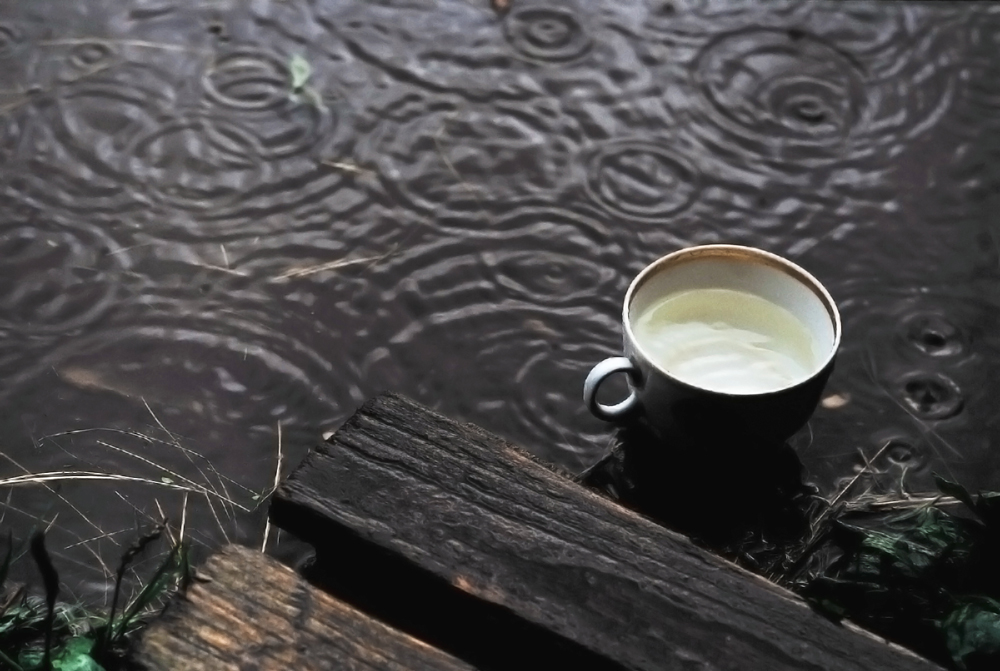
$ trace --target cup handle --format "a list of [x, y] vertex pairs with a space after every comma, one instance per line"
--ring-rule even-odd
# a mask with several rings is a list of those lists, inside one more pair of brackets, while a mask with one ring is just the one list
[[588, 375], [584, 384], [584, 402], [592, 413], [601, 420], [610, 421], [623, 418], [635, 410], [640, 404], [635, 390], [631, 389], [630, 394], [625, 400], [613, 405], [605, 405], [597, 401], [597, 392], [603, 382], [612, 375], [618, 373], [626, 373], [634, 384], [638, 383], [640, 379], [638, 368], [626, 357], [612, 357], [602, 361], [595, 366]]

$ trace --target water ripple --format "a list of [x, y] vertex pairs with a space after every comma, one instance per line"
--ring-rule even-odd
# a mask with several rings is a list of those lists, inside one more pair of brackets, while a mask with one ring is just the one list
[[935, 358], [960, 356], [967, 347], [968, 335], [965, 328], [959, 326], [954, 318], [947, 315], [942, 311], [931, 311], [923, 310], [910, 314], [903, 319], [898, 331], [898, 337], [906, 346], [914, 348], [921, 353]]
[[549, 3], [518, 3], [501, 20], [487, 7], [457, 1], [417, 6], [384, 8], [353, 3], [350, 10], [321, 8], [321, 21], [338, 40], [342, 40], [353, 58], [371, 67], [373, 78], [381, 83], [365, 92], [370, 96], [382, 87], [405, 85], [421, 89], [426, 93], [454, 95], [476, 103], [529, 101], [543, 94], [558, 97], [568, 103], [612, 105], [623, 96], [648, 86], [652, 78], [648, 70], [638, 66], [645, 45], [635, 37], [635, 7], [554, 7]]
[[[956, 85], [955, 49], [942, 46], [951, 26], [947, 21], [915, 28], [904, 22], [891, 22], [889, 30], [853, 31], [851, 21], [832, 21], [829, 15], [816, 11], [808, 22], [786, 28], [750, 28], [726, 34], [711, 41], [699, 54], [695, 63], [697, 88], [705, 101], [706, 122], [696, 128], [714, 147], [737, 141], [748, 159], [783, 168], [792, 164], [812, 166], [854, 163], [869, 156], [892, 157], [905, 149], [908, 143], [939, 121], [954, 100]], [[897, 31], [913, 32], [904, 37]]]
[[586, 189], [591, 198], [616, 215], [642, 220], [657, 219], [676, 214], [688, 207], [697, 196], [700, 188], [700, 173], [689, 160], [665, 147], [651, 142], [647, 139], [628, 139], [610, 142], [598, 149], [589, 160], [589, 168]]
[[110, 67], [118, 61], [120, 54], [114, 45], [107, 41], [85, 41], [72, 46], [57, 77], [59, 82], [64, 84], [73, 83]]
[[643, 13], [642, 30], [647, 39], [661, 40], [675, 48], [679, 47], [684, 51], [689, 48], [698, 48], [704, 45], [706, 37], [746, 28], [749, 24], [765, 27], [785, 27], [798, 24], [813, 11], [816, 4], [813, 0], [776, 0], [770, 1], [766, 12], [753, 11], [759, 6], [754, 0], [660, 0], [655, 2], [643, 3], [640, 11]]
[[292, 92], [292, 74], [288, 65], [290, 61], [274, 53], [248, 48], [240, 48], [219, 56], [205, 74], [204, 85], [208, 99], [225, 109], [231, 110], [251, 125], [261, 145], [266, 158], [283, 158], [311, 152], [321, 140], [334, 132], [335, 116], [323, 100], [319, 92], [309, 88], [298, 94]]
[[0, 332], [7, 331], [22, 337], [40, 333], [65, 335], [93, 326], [114, 305], [120, 295], [121, 273], [131, 267], [130, 255], [113, 237], [99, 227], [77, 221], [70, 224], [55, 221], [36, 213], [4, 221], [0, 228]]
[[129, 64], [108, 73], [82, 78], [72, 84], [57, 87], [29, 107], [17, 110], [15, 115], [23, 130], [18, 142], [15, 168], [28, 166], [30, 170], [13, 169], [5, 185], [15, 196], [41, 208], [55, 207], [75, 214], [120, 216], [141, 206], [128, 185], [128, 174], [123, 172], [122, 160], [128, 150], [131, 138], [155, 127], [157, 117], [173, 104], [172, 87], [158, 68]]
[[144, 128], [128, 140], [119, 169], [123, 177], [142, 186], [147, 196], [162, 203], [187, 210], [216, 212], [237, 202], [267, 179], [269, 167], [262, 157], [263, 151], [257, 137], [243, 126], [224, 117], [191, 112], [159, 118], [152, 128]]
[[[587, 371], [597, 362], [621, 350], [619, 316], [598, 313], [590, 306], [545, 308], [492, 295], [488, 284], [457, 278], [452, 272], [450, 285], [466, 299], [476, 295], [486, 297], [478, 309], [444, 310], [426, 317], [422, 328], [405, 332], [391, 344], [391, 358], [405, 370], [419, 370], [419, 376], [404, 376], [401, 388], [414, 397], [441, 408], [450, 415], [482, 425], [542, 457], [576, 472], [593, 461], [608, 447], [609, 437], [606, 424], [594, 418], [578, 400]], [[427, 277], [417, 280], [424, 286], [433, 286]], [[449, 284], [442, 277], [439, 286]], [[432, 367], [422, 362], [435, 361]], [[453, 267], [463, 268], [461, 261]]]
[[525, 306], [463, 322], [465, 328], [474, 327], [486, 336], [477, 340], [475, 350], [465, 364], [466, 372], [461, 378], [467, 399], [461, 403], [478, 421], [546, 459], [577, 471], [596, 460], [606, 449], [610, 440], [606, 425], [592, 417], [578, 400], [583, 381], [592, 366], [620, 349], [620, 329], [613, 328], [609, 320], [597, 320], [587, 311], [551, 310], [545, 311]]
[[552, 193], [561, 185], [578, 150], [581, 132], [553, 99], [541, 99], [531, 104], [480, 106], [452, 98], [417, 95], [403, 102], [374, 132], [371, 140], [361, 143], [355, 150], [358, 163], [377, 165], [387, 188], [412, 207], [426, 211], [473, 206], [494, 199], [510, 199]]
[[290, 98], [292, 76], [289, 69], [277, 54], [246, 48], [241, 48], [218, 57], [206, 73], [204, 83], [207, 94], [210, 99], [226, 107], [241, 111], [267, 111], [282, 108]]
[[[294, 304], [280, 304], [229, 275], [216, 278], [220, 291], [204, 297], [192, 280], [202, 269], [177, 267], [177, 284], [166, 278], [156, 285], [142, 286], [107, 320], [33, 358], [31, 367], [6, 378], [0, 399], [5, 409], [0, 426], [25, 465], [35, 472], [78, 469], [104, 471], [169, 482], [184, 478], [227, 493], [250, 507], [272, 483], [279, 441], [288, 464], [298, 462], [326, 429], [338, 425], [360, 403], [342, 377], [358, 378], [347, 360], [341, 334], [318, 326], [314, 317]], [[105, 531], [132, 527], [131, 506], [153, 512], [161, 501], [168, 514], [180, 515], [181, 496], [151, 486], [114, 483], [129, 505], [102, 507], [92, 513], [89, 505], [111, 491], [91, 483], [83, 488], [61, 487], [61, 493], [90, 514]], [[192, 540], [209, 548], [231, 540], [259, 543], [263, 521], [255, 514], [240, 514], [216, 503], [214, 512], [192, 495], [186, 515]], [[46, 497], [15, 496], [16, 506], [46, 505]], [[80, 521], [71, 530], [80, 534]]]
[[[391, 306], [398, 331], [389, 338], [393, 358], [408, 370], [419, 369], [421, 375], [403, 385], [413, 395], [433, 404], [447, 398], [447, 412], [479, 423], [567, 467], [578, 468], [596, 458], [607, 441], [606, 427], [589, 415], [578, 400], [580, 386], [588, 368], [620, 347], [620, 301], [630, 276], [623, 269], [624, 253], [600, 221], [571, 210], [531, 204], [482, 212], [478, 221], [462, 217], [440, 223], [451, 228], [449, 237], [432, 236], [371, 270], [370, 280], [383, 289], [375, 306]], [[419, 362], [434, 361], [432, 368]]]
[[958, 127], [966, 133], [974, 135], [977, 142], [980, 138], [977, 130], [985, 124], [992, 126], [997, 118], [996, 111], [1000, 106], [1000, 68], [996, 61], [997, 50], [1000, 45], [1000, 13], [992, 6], [989, 10], [969, 13], [964, 26], [969, 47], [967, 56], [963, 63], [965, 88], [963, 92], [963, 101], [968, 107], [965, 117], [959, 120]]
[[24, 47], [25, 43], [24, 35], [16, 24], [7, 22], [0, 22], [0, 60], [5, 60], [13, 57]]
[[[392, 339], [404, 343], [430, 325], [459, 320], [485, 313], [501, 313], [515, 305], [584, 309], [594, 318], [615, 320], [620, 311], [620, 301], [630, 278], [624, 266], [622, 249], [601, 223], [569, 210], [524, 205], [484, 218], [479, 226], [453, 231], [454, 237], [434, 238], [401, 251], [376, 269], [371, 279], [384, 285], [385, 301], [400, 301], [409, 308], [405, 328]], [[467, 226], [472, 222], [463, 218], [455, 221]]]
[[[59, 80], [67, 62], [63, 57], [54, 80], [63, 82], [6, 121], [2, 151], [12, 156], [4, 186], [13, 197], [34, 206], [59, 209], [77, 215], [117, 221], [126, 216], [134, 226], [160, 231], [168, 239], [227, 239], [288, 229], [291, 221], [310, 225], [320, 213], [344, 213], [363, 177], [324, 165], [323, 161], [337, 157], [332, 138], [336, 125], [331, 111], [310, 101], [290, 99], [287, 86], [279, 95], [276, 80], [265, 78], [263, 95], [257, 77], [270, 63], [265, 52], [242, 50], [220, 60], [204, 79], [209, 105], [190, 99], [190, 92], [178, 92], [165, 72], [152, 65], [128, 62], [85, 76], [67, 75]], [[177, 67], [189, 65], [185, 56]]]
[[753, 29], [723, 36], [714, 41], [703, 51], [696, 65], [700, 89], [714, 114], [715, 121], [761, 153], [766, 153], [769, 146], [789, 146], [803, 149], [836, 147], [844, 142], [860, 116], [866, 97], [863, 72], [859, 64], [817, 36], [789, 31]]
[[529, 59], [548, 62], [565, 62], [574, 60], [587, 53], [593, 44], [591, 38], [579, 19], [579, 14], [568, 9], [553, 7], [522, 8], [517, 7], [505, 18], [505, 34], [514, 49]]
[[504, 39], [501, 26], [488, 8], [462, 3], [441, 3], [386, 7], [349, 3], [348, 7], [326, 6], [319, 9], [318, 20], [337, 41], [342, 41], [352, 58], [371, 67], [373, 77], [388, 84], [414, 86], [430, 93], [453, 93], [471, 100], [523, 99], [537, 93], [537, 86], [510, 66], [519, 62]]
[[948, 376], [941, 372], [912, 371], [900, 377], [895, 383], [896, 393], [910, 411], [922, 419], [931, 420], [940, 420], [949, 418], [959, 413], [964, 405], [963, 395], [957, 384]]
[[[297, 436], [303, 431], [318, 433], [320, 426], [343, 416], [353, 402], [329, 386], [335, 372], [348, 367], [331, 355], [330, 345], [336, 342], [337, 334], [316, 328], [310, 319], [293, 308], [285, 309], [280, 326], [274, 323], [274, 315], [263, 309], [264, 297], [232, 280], [229, 289], [206, 295], [190, 281], [191, 274], [175, 289], [166, 284], [143, 292], [117, 309], [112, 319], [93, 328], [86, 336], [66, 340], [39, 360], [34, 368], [10, 380], [2, 397], [6, 403], [30, 386], [51, 383], [52, 370], [60, 378], [54, 398], [77, 398], [80, 408], [92, 407], [98, 397], [122, 411], [147, 403], [160, 409], [161, 419], [196, 430], [201, 443], [213, 445], [216, 431], [229, 431], [225, 427], [238, 425], [248, 438], [272, 435], [277, 421]], [[55, 413], [46, 423], [50, 431], [63, 430], [77, 413]], [[218, 455], [222, 459], [237, 459], [237, 455]], [[290, 326], [297, 318], [301, 323], [297, 329]], [[233, 474], [243, 470], [234, 465]]]
[[826, 281], [843, 317], [844, 334], [836, 368], [826, 393], [837, 395], [841, 402], [820, 409], [812, 421], [817, 451], [803, 450], [806, 466], [817, 473], [843, 471], [843, 459], [853, 460], [858, 436], [871, 436], [864, 450], [869, 457], [889, 439], [901, 441], [918, 453], [921, 477], [907, 486], [932, 488], [929, 472], [947, 473], [962, 480], [981, 481], [984, 475], [977, 467], [997, 438], [997, 426], [983, 419], [993, 415], [988, 399], [1000, 391], [1000, 385], [987, 364], [990, 354], [1000, 343], [1000, 319], [995, 282], [978, 285], [938, 286], [932, 290], [903, 281], [896, 284], [873, 278], [866, 280]]

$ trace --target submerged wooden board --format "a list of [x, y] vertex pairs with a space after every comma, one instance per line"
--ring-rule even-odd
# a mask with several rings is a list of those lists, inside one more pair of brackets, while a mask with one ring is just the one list
[[823, 619], [796, 596], [695, 546], [687, 540], [557, 474], [507, 442], [475, 426], [456, 423], [400, 396], [384, 395], [367, 402], [327, 443], [317, 447], [278, 490], [271, 508], [272, 521], [316, 546], [319, 553], [316, 576], [357, 604], [480, 666], [527, 640], [540, 652], [507, 666], [543, 668], [562, 659], [561, 668], [773, 670], [925, 670], [939, 667], [866, 633]]
[[471, 667], [407, 635], [396, 631], [307, 584], [290, 569], [254, 550], [231, 545], [212, 557], [198, 573], [202, 580], [192, 585], [185, 597], [172, 604], [165, 617], [152, 624], [143, 637], [136, 657], [140, 666], [151, 671], [307, 671], [327, 669], [470, 671]]

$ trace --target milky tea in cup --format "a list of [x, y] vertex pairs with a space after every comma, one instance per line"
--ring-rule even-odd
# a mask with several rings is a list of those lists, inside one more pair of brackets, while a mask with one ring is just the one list
[[704, 288], [684, 291], [665, 297], [635, 317], [633, 323], [634, 336], [652, 362], [682, 382], [714, 391], [738, 394], [766, 392], [795, 384], [812, 376], [826, 353], [804, 322], [787, 309], [762, 297], [744, 291], [722, 288]]
[[[635, 278], [626, 295], [623, 314], [625, 356], [604, 360], [593, 369], [585, 382], [584, 399], [593, 413], [603, 419], [618, 419], [641, 409], [649, 421], [661, 434], [720, 435], [768, 441], [782, 441], [803, 425], [814, 410], [831, 369], [840, 338], [840, 317], [833, 299], [816, 279], [794, 263], [762, 250], [733, 245], [708, 245], [680, 250], [655, 261]], [[631, 396], [611, 407], [596, 401], [599, 385], [613, 373], [626, 373]]]

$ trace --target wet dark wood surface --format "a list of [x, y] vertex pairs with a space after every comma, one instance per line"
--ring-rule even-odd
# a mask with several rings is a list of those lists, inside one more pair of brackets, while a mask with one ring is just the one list
[[[681, 536], [611, 502], [542, 465], [520, 449], [474, 425], [456, 423], [398, 395], [382, 395], [368, 402], [325, 444], [318, 446], [277, 491], [271, 510], [272, 521], [318, 547], [315, 576], [349, 600], [481, 666], [503, 654], [523, 668], [533, 658], [539, 669], [561, 657], [579, 668], [675, 669], [918, 670], [938, 667], [866, 633], [825, 620], [794, 595], [699, 548]], [[515, 648], [528, 639], [538, 655], [518, 658]], [[475, 657], [484, 647], [497, 653]]]
[[166, 616], [151, 626], [144, 636], [138, 654], [139, 665], [149, 671], [307, 671], [326, 669], [453, 671], [471, 671], [471, 667], [411, 637], [394, 630], [307, 584], [303, 579], [277, 561], [247, 548], [229, 546], [213, 557], [199, 571], [200, 580], [189, 589], [185, 597], [172, 604]]

